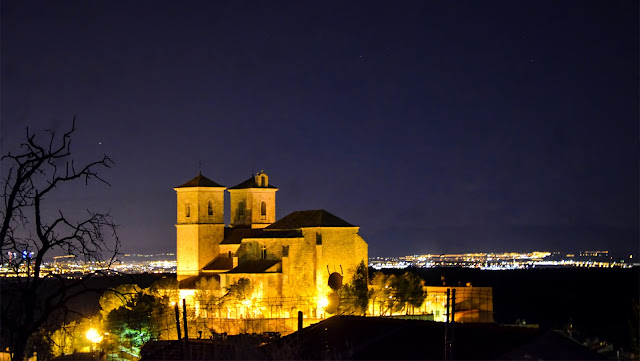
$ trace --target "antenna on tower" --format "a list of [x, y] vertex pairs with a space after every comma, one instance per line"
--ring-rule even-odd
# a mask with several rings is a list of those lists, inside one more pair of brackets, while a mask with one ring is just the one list
[[201, 176], [201, 161], [199, 159], [198, 163], [199, 173]]

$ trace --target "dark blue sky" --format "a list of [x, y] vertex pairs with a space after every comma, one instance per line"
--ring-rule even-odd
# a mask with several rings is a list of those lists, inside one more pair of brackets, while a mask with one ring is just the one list
[[638, 33], [638, 1], [340, 1], [318, 2], [190, 1], [6, 1], [2, 2], [1, 123], [2, 154], [23, 139], [24, 128], [65, 130], [76, 114], [78, 131], [72, 146], [78, 161], [94, 160], [106, 152], [115, 162], [115, 167], [102, 173], [113, 185], [61, 190], [50, 202], [64, 208], [110, 209], [119, 224], [125, 251], [164, 252], [175, 250], [175, 193], [171, 188], [195, 176], [202, 160], [202, 174], [229, 187], [249, 178], [251, 171], [265, 170], [277, 187], [277, 218], [296, 210], [323, 208], [360, 227], [372, 255], [510, 250], [638, 249]]

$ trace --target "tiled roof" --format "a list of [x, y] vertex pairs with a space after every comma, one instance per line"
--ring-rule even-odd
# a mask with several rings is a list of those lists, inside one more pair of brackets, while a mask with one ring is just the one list
[[233, 228], [225, 228], [224, 233], [224, 240], [219, 244], [241, 244], [242, 240], [246, 238], [293, 238], [302, 237], [302, 232], [299, 230], [274, 230], [256, 229], [245, 227], [235, 227]]
[[353, 227], [355, 226], [334, 215], [324, 210], [307, 210], [305, 211], [297, 211], [290, 214], [272, 224], [265, 228], [266, 230], [277, 229], [297, 229], [305, 227]]
[[258, 260], [248, 260], [241, 263], [236, 267], [226, 273], [265, 273], [268, 269], [281, 262], [282, 261], [276, 260], [271, 260], [262, 259]]
[[228, 188], [229, 189], [237, 189], [258, 188], [267, 188], [276, 189], [278, 188], [270, 184], [264, 187], [257, 184], [255, 180], [255, 177], [252, 177], [235, 186]]
[[256, 229], [245, 227], [236, 227], [232, 228], [224, 228], [224, 237], [220, 244], [240, 244], [243, 238], [253, 238], [262, 232], [262, 229]]
[[220, 254], [205, 266], [204, 265], [203, 270], [213, 271], [216, 270], [229, 270], [233, 268], [233, 258], [229, 257], [225, 254]]
[[[335, 316], [288, 335], [273, 343], [263, 346], [267, 355], [275, 352], [285, 345], [297, 350], [299, 359], [322, 359], [327, 357], [327, 345], [331, 346], [331, 357], [335, 359], [366, 360], [444, 360], [444, 350], [442, 346], [445, 324], [441, 322], [396, 319], [379, 317]], [[489, 323], [456, 323], [449, 326], [455, 328], [455, 342], [452, 342], [452, 353], [458, 360], [521, 360], [525, 359], [546, 360], [603, 360], [607, 358], [557, 332], [523, 327], [505, 326]]]
[[224, 186], [217, 183], [211, 180], [199, 173], [197, 176], [185, 183], [179, 186], [178, 186], [174, 188], [196, 187], [223, 187], [224, 189]]
[[195, 289], [196, 287], [197, 282], [204, 278], [205, 279], [215, 278], [215, 279], [219, 281], [219, 276], [215, 274], [213, 275], [204, 275], [192, 276], [187, 278], [180, 281], [179, 282], [179, 288], [182, 289]]
[[[193, 339], [193, 334], [189, 342], [173, 341], [151, 341], [146, 343], [141, 350], [143, 360], [267, 360], [291, 358], [312, 360], [329, 359], [370, 360], [444, 360], [443, 339], [445, 324], [441, 322], [396, 319], [375, 317], [333, 316], [282, 338], [271, 340], [248, 334], [227, 337], [225, 341]], [[452, 354], [456, 359], [469, 360], [607, 360], [606, 356], [602, 355], [555, 331], [487, 324], [455, 323], [455, 339], [452, 343]]]
[[302, 231], [297, 229], [293, 230], [265, 230], [257, 234], [252, 237], [245, 237], [248, 238], [296, 238], [303, 237]]

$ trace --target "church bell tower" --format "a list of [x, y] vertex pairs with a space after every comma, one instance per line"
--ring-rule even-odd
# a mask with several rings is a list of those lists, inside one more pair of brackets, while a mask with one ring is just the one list
[[275, 222], [276, 218], [275, 199], [275, 194], [278, 188], [269, 183], [269, 178], [263, 170], [245, 181], [233, 187], [229, 188], [230, 197], [231, 227], [240, 227], [263, 228]]
[[219, 254], [219, 244], [224, 236], [224, 193], [225, 187], [207, 178], [199, 173], [195, 178], [173, 189], [177, 192], [177, 277], [178, 281], [191, 276], [197, 276], [204, 266]]

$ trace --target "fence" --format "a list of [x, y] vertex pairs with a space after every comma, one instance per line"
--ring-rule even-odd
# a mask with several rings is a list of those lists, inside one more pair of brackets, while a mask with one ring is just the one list
[[[284, 335], [294, 332], [298, 329], [297, 311], [303, 312], [303, 328], [316, 323], [331, 315], [318, 306], [316, 297], [270, 298], [254, 299], [249, 302], [245, 301], [200, 303], [193, 300], [186, 303], [186, 309], [180, 307], [177, 314], [175, 308], [169, 305], [157, 306], [153, 309], [137, 308], [133, 310], [123, 309], [117, 312], [112, 312], [102, 321], [104, 330], [109, 332], [102, 344], [110, 359], [135, 359], [139, 354], [141, 346], [151, 340], [178, 340], [178, 327], [182, 338], [187, 333], [190, 338], [214, 339], [225, 335], [273, 333]], [[393, 300], [370, 299], [367, 314], [371, 316], [397, 316], [444, 321], [446, 317], [446, 289], [456, 289], [456, 322], [493, 322], [493, 302], [492, 289], [488, 287], [425, 287], [427, 297], [418, 308], [407, 304], [399, 309], [388, 306], [399, 304]], [[347, 314], [354, 312], [353, 299], [343, 299], [338, 313]], [[77, 337], [83, 337], [80, 331], [70, 330]], [[61, 345], [61, 348], [68, 352], [68, 346]], [[78, 344], [75, 339], [73, 348]], [[68, 342], [65, 337], [61, 342]], [[84, 328], [75, 326], [79, 330]]]

